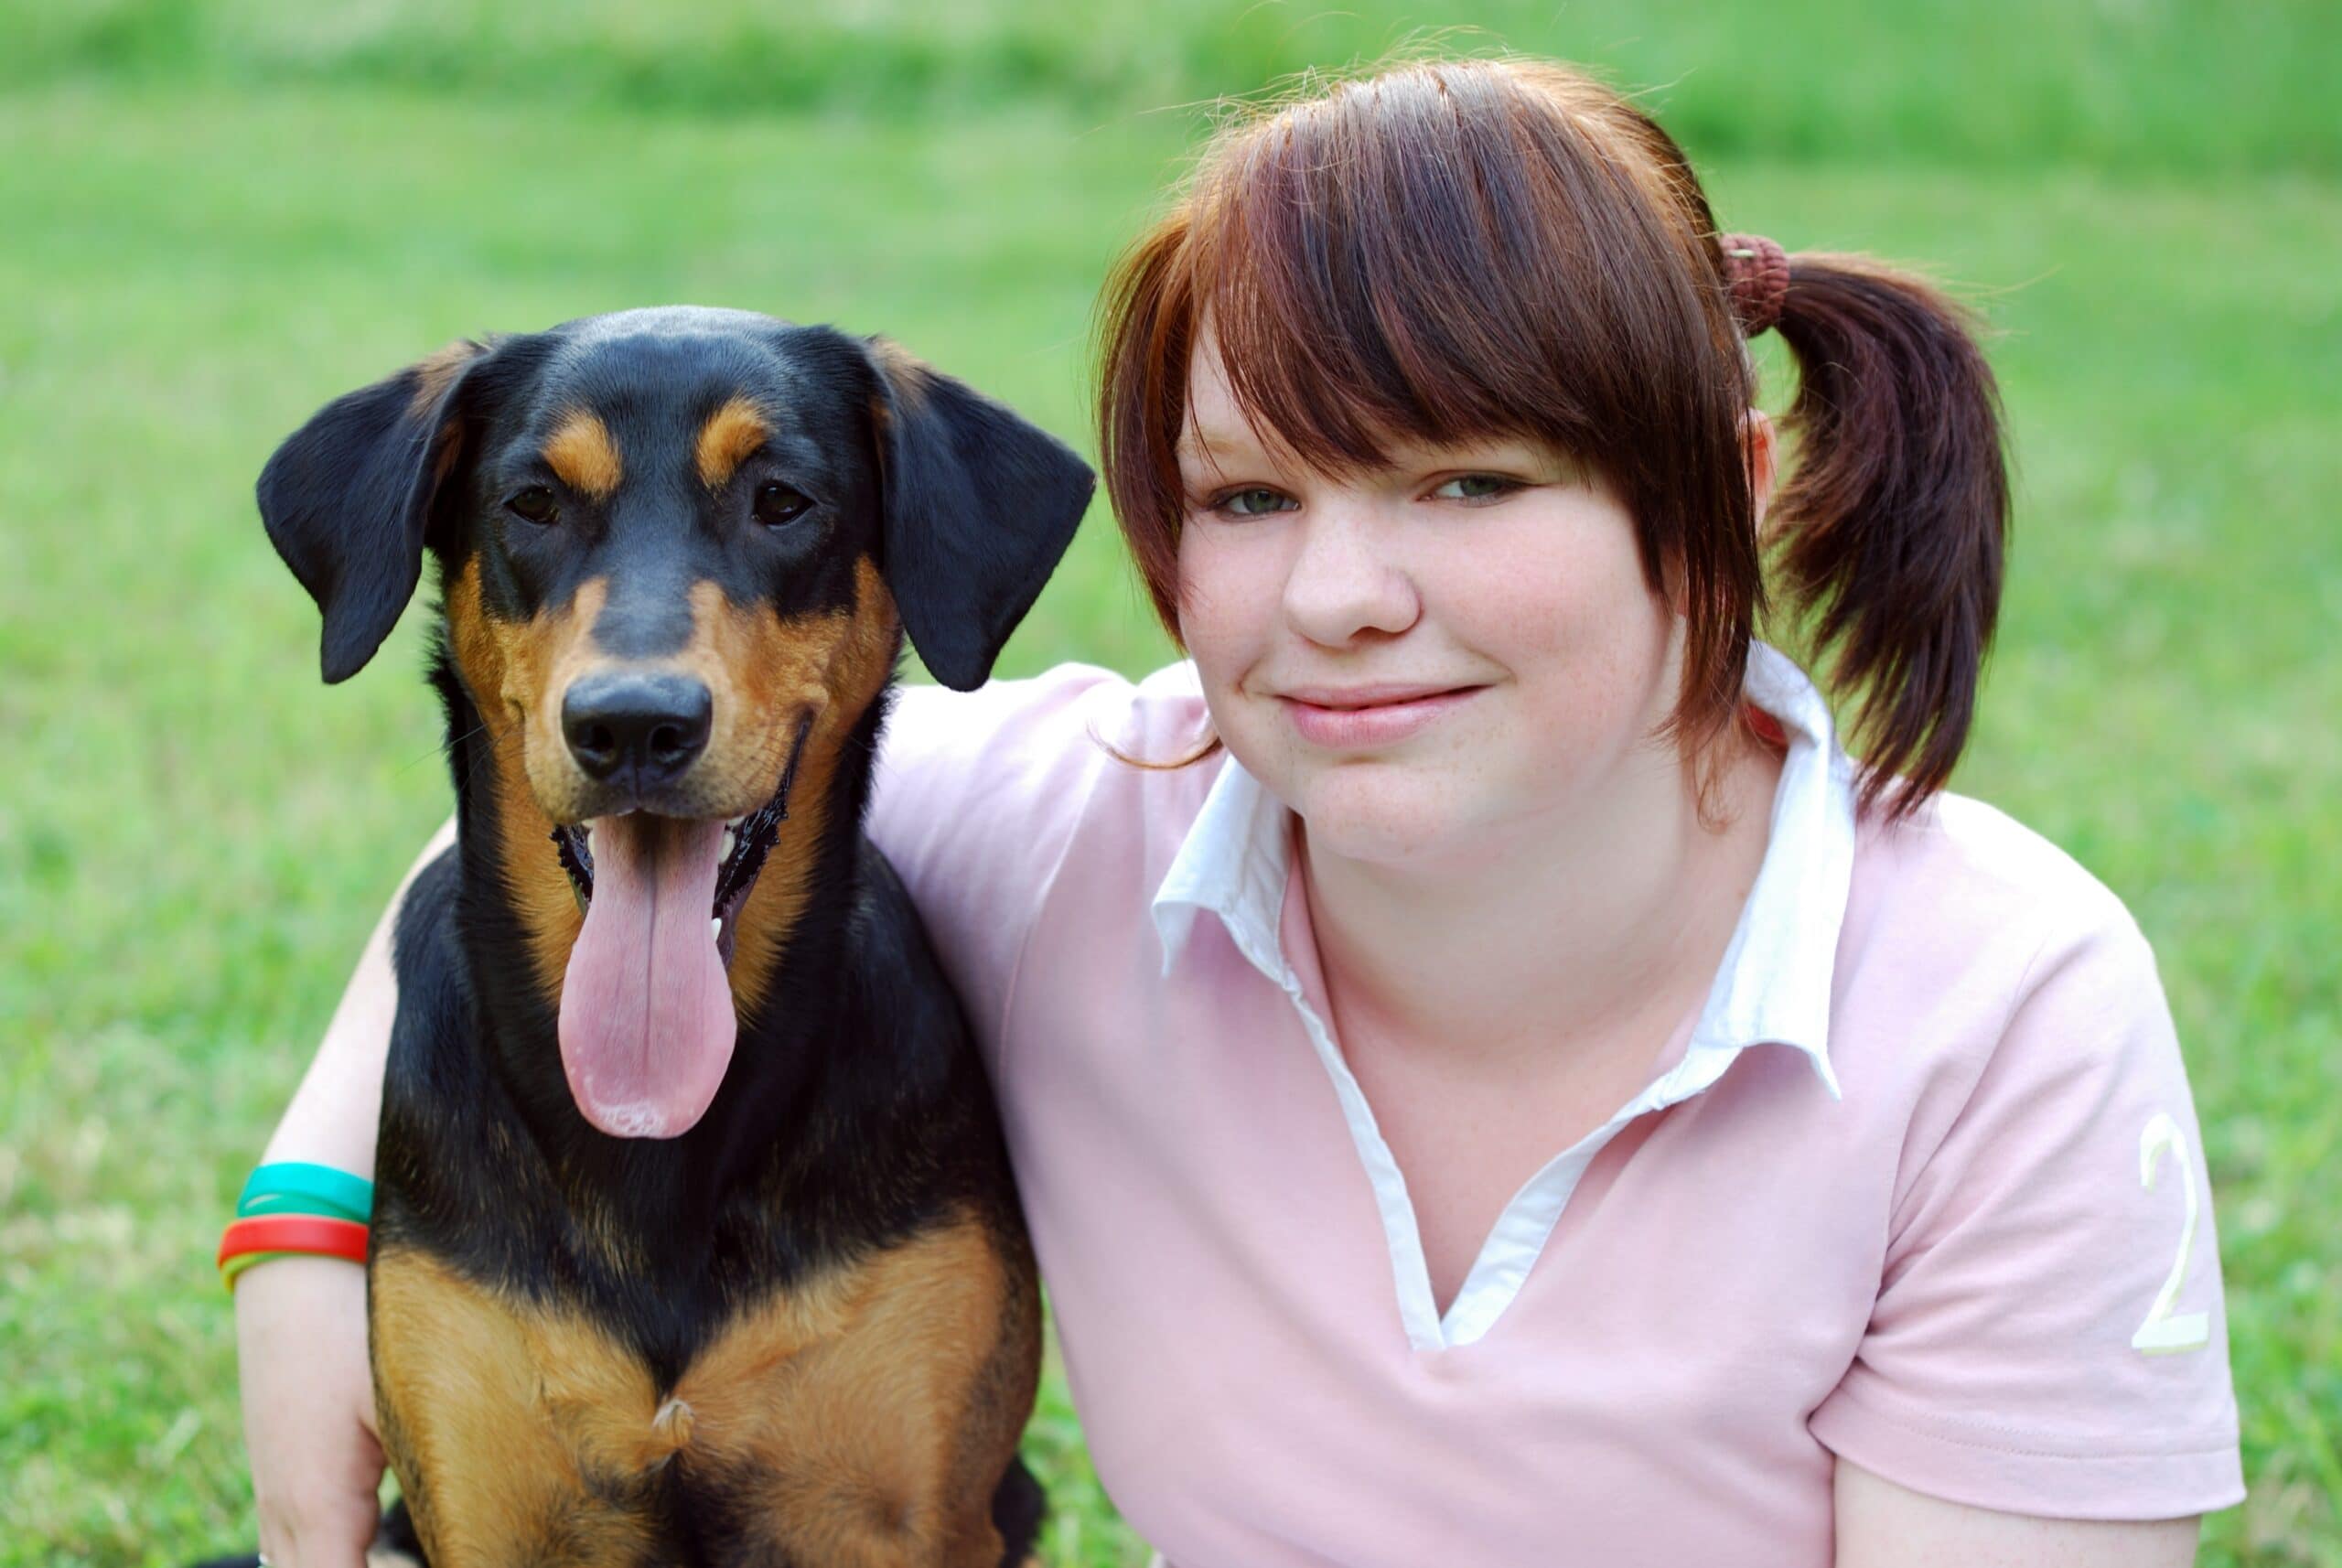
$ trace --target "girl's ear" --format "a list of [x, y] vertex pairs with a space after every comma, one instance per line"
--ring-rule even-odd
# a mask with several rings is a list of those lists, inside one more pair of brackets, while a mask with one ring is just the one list
[[1763, 410], [1751, 406], [1742, 419], [1740, 430], [1742, 446], [1752, 498], [1752, 521], [1759, 539], [1763, 540], [1778, 476], [1778, 439], [1774, 423]]
[[1008, 636], [1033, 604], [1086, 511], [1096, 481], [1091, 467], [1061, 442], [998, 403], [924, 364], [882, 338], [865, 345], [876, 380], [872, 413], [882, 474], [881, 568], [911, 643], [934, 678], [948, 687], [969, 691], [983, 683]]

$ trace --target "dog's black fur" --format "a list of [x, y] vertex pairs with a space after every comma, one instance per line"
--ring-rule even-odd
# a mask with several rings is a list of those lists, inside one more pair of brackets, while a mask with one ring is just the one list
[[[583, 836], [516, 843], [512, 736], [506, 695], [472, 690], [465, 638], [527, 636], [596, 581], [605, 589], [590, 645], [618, 661], [670, 656], [694, 635], [688, 590], [714, 582], [730, 605], [771, 606], [782, 628], [873, 624], [872, 565], [930, 670], [957, 688], [978, 685], [1069, 541], [1091, 493], [1091, 471], [1061, 443], [883, 344], [744, 313], [676, 309], [625, 313], [456, 349], [326, 406], [268, 464], [258, 494], [271, 540], [323, 611], [322, 672], [345, 679], [372, 657], [434, 556], [445, 597], [432, 676], [445, 706], [460, 838], [412, 885], [397, 925], [398, 1012], [384, 1090], [372, 1249], [378, 1397], [385, 1438], [428, 1542], [435, 1530], [427, 1407], [384, 1374], [384, 1261], [424, 1257], [528, 1319], [557, 1313], [586, 1319], [665, 1397], [712, 1342], [757, 1307], [956, 1225], [974, 1224], [1003, 1269], [1002, 1348], [968, 1398], [1000, 1402], [1020, 1428], [1033, 1394], [1026, 1341], [1038, 1330], [1032, 1265], [990, 1093], [960, 1013], [901, 886], [860, 826], [899, 631], [888, 620], [879, 692], [823, 741], [802, 721], [786, 770], [825, 744], [818, 812], [775, 777], [764, 875], [786, 860], [807, 894], [757, 995], [741, 1000], [739, 1041], [720, 1090], [696, 1125], [669, 1140], [609, 1137], [586, 1122], [564, 1078], [543, 955], [547, 935], [515, 878], [552, 878]], [[633, 1561], [718, 1563], [818, 1561], [781, 1541], [756, 1465], [706, 1462], [691, 1444], [645, 1473], [586, 1474], [582, 1503], [512, 1546], [564, 1555], [563, 1541], [615, 1509], [658, 1543]], [[625, 459], [624, 480], [600, 498], [580, 493], [544, 464], [548, 429], [582, 407], [596, 413]], [[767, 435], [720, 486], [688, 482], [693, 437], [726, 398], [759, 410]], [[1043, 1511], [1039, 1487], [1014, 1458], [987, 1486], [1007, 1563], [1024, 1560]], [[731, 815], [675, 787], [641, 786], [631, 803], [676, 816]], [[556, 825], [624, 808], [605, 787], [545, 815]], [[559, 515], [548, 527], [507, 504], [525, 488], [552, 492]], [[393, 1513], [384, 1541], [421, 1554], [403, 1512]], [[810, 508], [771, 523], [776, 485]]]

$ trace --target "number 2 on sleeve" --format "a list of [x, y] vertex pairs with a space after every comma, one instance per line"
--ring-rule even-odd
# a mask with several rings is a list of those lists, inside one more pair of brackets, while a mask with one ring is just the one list
[[2209, 1341], [2208, 1315], [2203, 1311], [2175, 1316], [2173, 1309], [2185, 1282], [2199, 1214], [2197, 1186], [2186, 1143], [2175, 1121], [2166, 1112], [2157, 1112], [2143, 1127], [2139, 1147], [2142, 1187], [2153, 1190], [2163, 1155], [2167, 1150], [2177, 1165], [2179, 1181], [2185, 1196], [2185, 1217], [2176, 1257], [2146, 1316], [2130, 1340], [2133, 1348], [2145, 1354], [2167, 1354], [2203, 1348]]

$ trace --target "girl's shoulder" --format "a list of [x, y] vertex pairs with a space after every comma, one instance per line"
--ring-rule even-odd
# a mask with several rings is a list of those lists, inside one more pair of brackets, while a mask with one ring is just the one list
[[903, 882], [992, 1061], [1004, 1036], [1005, 1009], [1026, 940], [1049, 905], [1069, 862], [1080, 862], [1096, 878], [1100, 864], [1143, 865], [1158, 855], [1156, 843], [1190, 820], [1219, 766], [1216, 757], [1176, 768], [1205, 744], [1207, 716], [1191, 667], [1177, 664], [1136, 682], [1097, 666], [1065, 664], [1028, 679], [995, 681], [964, 693], [929, 685], [902, 687], [883, 735], [872, 776], [867, 832]]
[[[868, 827], [872, 836], [920, 892], [923, 875], [935, 898], [956, 887], [1003, 897], [1028, 881], [1031, 867], [1050, 865], [1085, 828], [1114, 840], [1174, 832], [1195, 813], [1223, 758], [1209, 750], [1209, 720], [1193, 667], [1183, 660], [1135, 682], [1097, 666], [1068, 663], [1030, 678], [991, 682], [971, 693], [924, 685], [901, 688], [882, 736], [874, 769]], [[1036, 897], [1046, 892], [1046, 878], [1026, 890]]]
[[2018, 918], [2036, 923], [2136, 929], [2121, 900], [2100, 879], [2057, 843], [1993, 804], [1945, 790], [1905, 819], [1891, 821], [1865, 812], [1858, 828], [1855, 875], [1907, 895], [1923, 892], [1932, 900], [1956, 899], [1955, 909], [1979, 919]]
[[1866, 812], [1858, 826], [1845, 932], [1868, 946], [1884, 945], [1930, 972], [1954, 968], [1981, 980], [1983, 972], [1999, 968], [2014, 992], [2041, 979], [2048, 968], [2080, 958], [2153, 977], [2153, 953], [2127, 906], [2097, 875], [2049, 838], [1985, 801], [1944, 791], [1906, 818], [1892, 821]]
[[2090, 1147], [2088, 1163], [2104, 1181], [2135, 1183], [2139, 1139], [2166, 1123], [2194, 1138], [2193, 1097], [2153, 948], [2122, 899], [2065, 850], [2003, 811], [1974, 799], [1942, 794], [1902, 822], [1863, 821], [1836, 957], [1831, 1047], [1851, 1101], [1863, 1085], [1907, 1122], [1906, 1192], [1923, 1168], [1959, 1169], [1957, 1127], [1999, 1127], [1991, 1159], [2015, 1160], [2025, 1149]]
[[1194, 666], [1181, 660], [1134, 682], [1111, 670], [1080, 662], [1064, 662], [1033, 677], [992, 681], [969, 693], [929, 684], [905, 684], [896, 693], [877, 758], [881, 769], [899, 776], [941, 766], [983, 777], [1090, 768], [1101, 761], [1122, 760], [1161, 767], [1191, 757], [1209, 738], [1209, 720]]

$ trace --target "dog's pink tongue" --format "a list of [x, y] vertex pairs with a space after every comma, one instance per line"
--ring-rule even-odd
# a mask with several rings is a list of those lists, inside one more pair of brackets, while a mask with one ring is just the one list
[[682, 1134], [700, 1120], [721, 1083], [735, 1045], [737, 1026], [732, 996], [711, 924], [724, 822], [659, 818], [640, 812], [592, 822], [592, 896], [567, 967], [557, 1026], [564, 1065], [576, 1103], [588, 1122], [614, 1136], [666, 1138]]

